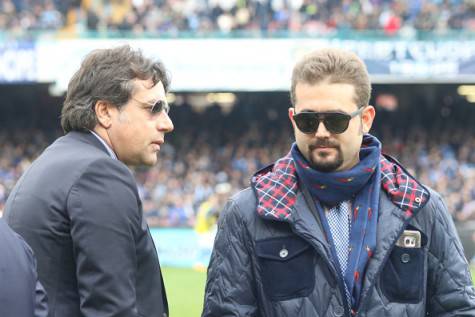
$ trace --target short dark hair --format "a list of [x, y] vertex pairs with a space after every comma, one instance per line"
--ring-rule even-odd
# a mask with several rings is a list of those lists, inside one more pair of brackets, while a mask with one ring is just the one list
[[357, 55], [352, 52], [341, 49], [333, 48], [322, 49], [317, 50], [303, 57], [295, 66], [293, 70], [290, 95], [293, 106], [295, 106], [296, 99], [295, 92], [297, 83], [303, 83], [312, 85], [326, 82], [332, 83], [352, 84], [355, 88], [355, 102], [358, 107], [369, 105], [371, 90], [371, 85], [368, 72], [364, 63]]
[[61, 126], [66, 133], [73, 130], [87, 131], [93, 129], [97, 123], [97, 119], [94, 107], [97, 101], [104, 100], [119, 108], [128, 102], [132, 94], [134, 87], [132, 80], [137, 79], [145, 80], [152, 79], [154, 85], [161, 81], [166, 92], [168, 92], [170, 80], [163, 64], [144, 57], [140, 50], [133, 50], [128, 44], [114, 48], [94, 50], [85, 57], [79, 70], [74, 74], [69, 83], [66, 98], [63, 105], [61, 116]]

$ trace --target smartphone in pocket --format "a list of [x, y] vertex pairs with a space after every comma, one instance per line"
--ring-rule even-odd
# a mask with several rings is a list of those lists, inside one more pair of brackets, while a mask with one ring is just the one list
[[421, 234], [419, 231], [415, 230], [405, 230], [402, 234], [398, 239], [396, 243], [396, 247], [397, 246], [405, 248], [421, 248]]

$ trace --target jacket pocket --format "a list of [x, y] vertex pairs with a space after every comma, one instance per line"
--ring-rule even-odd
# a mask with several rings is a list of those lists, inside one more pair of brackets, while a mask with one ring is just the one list
[[390, 302], [409, 303], [416, 303], [422, 300], [424, 289], [425, 259], [425, 248], [406, 248], [395, 246], [382, 272], [381, 287], [384, 294]]
[[307, 296], [313, 291], [315, 283], [314, 252], [310, 245], [303, 240], [297, 237], [289, 236], [291, 237], [284, 237], [274, 238], [256, 241], [256, 253], [261, 269], [263, 287], [265, 292], [270, 299], [274, 301], [286, 300], [288, 299]]

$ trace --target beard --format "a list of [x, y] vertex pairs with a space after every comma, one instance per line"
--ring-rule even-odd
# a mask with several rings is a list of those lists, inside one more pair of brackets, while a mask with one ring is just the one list
[[[310, 166], [314, 169], [320, 172], [332, 172], [338, 169], [342, 165], [344, 161], [343, 154], [339, 145], [335, 142], [333, 142], [328, 139], [319, 139], [315, 143], [308, 146], [308, 155]], [[321, 152], [316, 152], [316, 150], [321, 147], [325, 147], [335, 149], [337, 154], [329, 153], [325, 151]]]

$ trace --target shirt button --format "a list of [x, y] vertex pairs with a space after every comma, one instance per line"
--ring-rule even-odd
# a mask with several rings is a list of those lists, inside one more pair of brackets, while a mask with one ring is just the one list
[[404, 263], [408, 263], [410, 260], [410, 255], [407, 253], [403, 253], [401, 256], [401, 262]]

